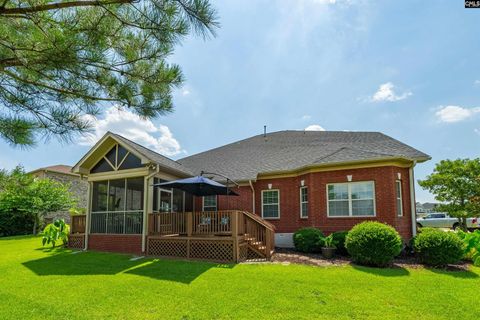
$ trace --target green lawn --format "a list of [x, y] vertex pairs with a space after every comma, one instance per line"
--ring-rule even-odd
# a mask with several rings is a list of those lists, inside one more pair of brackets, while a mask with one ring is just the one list
[[69, 249], [46, 250], [41, 248], [39, 238], [18, 237], [0, 240], [0, 319], [164, 319], [243, 319], [266, 318], [281, 319], [320, 318], [353, 319], [478, 319], [480, 312], [478, 297], [480, 285], [480, 268], [473, 268], [468, 272], [451, 272], [423, 269], [378, 269], [348, 266], [338, 267], [315, 267], [296, 265], [264, 264], [256, 265], [222, 265], [207, 263], [152, 259], [129, 261], [132, 256], [91, 252], [73, 253]]

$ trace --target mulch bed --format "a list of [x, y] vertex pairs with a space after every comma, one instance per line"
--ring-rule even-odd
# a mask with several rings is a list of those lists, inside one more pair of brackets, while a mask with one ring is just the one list
[[[354, 264], [349, 257], [336, 255], [331, 259], [325, 259], [320, 253], [305, 253], [296, 251], [292, 249], [281, 248], [277, 248], [271, 260], [273, 263], [286, 264], [291, 264], [289, 263], [317, 266], [341, 266]], [[402, 256], [395, 259], [390, 267], [395, 268], [411, 268], [409, 269], [428, 268], [422, 264], [413, 256]], [[471, 263], [463, 261], [456, 265], [450, 265], [445, 268], [441, 268], [441, 270], [454, 271], [468, 271]]]

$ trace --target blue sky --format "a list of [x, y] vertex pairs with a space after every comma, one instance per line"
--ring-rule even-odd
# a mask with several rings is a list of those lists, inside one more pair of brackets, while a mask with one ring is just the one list
[[[39, 143], [37, 147], [29, 150], [14, 149], [0, 141], [0, 167], [11, 168], [20, 162], [28, 170], [55, 164], [74, 164], [88, 149], [90, 144], [107, 129], [115, 131], [174, 158], [178, 158], [261, 133], [265, 124], [269, 131], [292, 129], [302, 130], [312, 125], [330, 130], [380, 131], [431, 155], [433, 160], [417, 166], [415, 178], [422, 178], [432, 171], [435, 162], [445, 158], [478, 157], [480, 148], [480, 54], [480, 10], [465, 9], [463, 1], [364, 1], [320, 0], [234, 1], [213, 1], [218, 11], [222, 26], [216, 38], [205, 41], [199, 38], [189, 37], [177, 49], [171, 60], [181, 65], [186, 78], [185, 86], [175, 93], [175, 113], [153, 121], [144, 121], [127, 112], [119, 112], [110, 106], [96, 123], [96, 132], [91, 136], [63, 146], [55, 140]], [[434, 198], [417, 186], [417, 201], [428, 201]]]

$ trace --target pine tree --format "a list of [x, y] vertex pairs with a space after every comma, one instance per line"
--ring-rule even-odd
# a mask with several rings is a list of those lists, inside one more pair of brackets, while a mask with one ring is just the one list
[[183, 76], [179, 66], [168, 62], [176, 44], [192, 32], [205, 38], [214, 34], [218, 24], [216, 12], [207, 0], [0, 0], [0, 136], [13, 145], [28, 146], [34, 145], [39, 139], [54, 136], [65, 140], [89, 130], [90, 126], [87, 115], [98, 116], [104, 107], [112, 104], [126, 108], [145, 118], [152, 118], [173, 111], [172, 90], [182, 84]]

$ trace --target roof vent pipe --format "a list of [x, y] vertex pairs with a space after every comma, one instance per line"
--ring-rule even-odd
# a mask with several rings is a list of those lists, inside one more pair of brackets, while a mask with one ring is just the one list
[[264, 138], [266, 138], [266, 133], [267, 127], [268, 126], [264, 125]]

